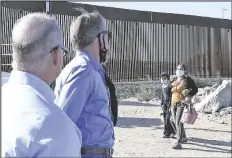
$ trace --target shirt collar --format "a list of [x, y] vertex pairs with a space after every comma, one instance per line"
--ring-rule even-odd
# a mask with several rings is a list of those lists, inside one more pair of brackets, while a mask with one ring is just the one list
[[9, 78], [9, 82], [21, 84], [26, 85], [28, 85], [34, 88], [35, 89], [45, 97], [47, 101], [52, 102], [54, 102], [55, 97], [54, 93], [48, 84], [36, 76], [30, 73], [22, 71], [14, 70], [13, 70]]
[[77, 51], [76, 54], [76, 56], [80, 56], [78, 55], [82, 56], [91, 63], [92, 66], [97, 70], [103, 69], [102, 65], [97, 60], [92, 54], [82, 50], [81, 51]]

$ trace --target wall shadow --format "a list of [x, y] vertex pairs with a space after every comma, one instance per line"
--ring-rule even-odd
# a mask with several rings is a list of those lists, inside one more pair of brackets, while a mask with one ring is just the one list
[[227, 133], [231, 133], [231, 131], [219, 130], [210, 129], [200, 128], [186, 128], [185, 126], [185, 129], [189, 129], [198, 130], [208, 131], [215, 132], [220, 132]]
[[[231, 148], [232, 142], [228, 142], [219, 140], [214, 140], [199, 138], [194, 137], [190, 137], [188, 142], [186, 143], [189, 144], [196, 146], [197, 147], [187, 148], [183, 147], [183, 149], [188, 150], [204, 151], [209, 152], [213, 152], [226, 153], [230, 153], [232, 152]], [[222, 147], [230, 147], [230, 149], [226, 149]], [[202, 149], [202, 147], [207, 148], [209, 149]]]
[[216, 140], [207, 139], [203, 138], [191, 137], [190, 136], [189, 141], [199, 143], [207, 144], [211, 145], [226, 146], [231, 147], [232, 146], [232, 142], [231, 141], [229, 142], [230, 141], [226, 142], [228, 141]]
[[[222, 133], [220, 132], [225, 133], [231, 133], [231, 131], [219, 130], [210, 129], [200, 128], [189, 128], [185, 127], [186, 130], [200, 130], [204, 131], [208, 132], [206, 131], [211, 132], [219, 132]], [[163, 129], [163, 127], [156, 127], [156, 129]]]
[[125, 128], [142, 127], [148, 127], [159, 126], [163, 124], [163, 121], [161, 119], [157, 118], [140, 118], [124, 117], [119, 117], [118, 120], [117, 127]]
[[144, 103], [140, 102], [126, 101], [119, 101], [118, 105], [119, 103], [119, 107], [120, 105], [127, 106], [155, 106], [153, 107], [157, 106], [161, 106], [159, 105], [153, 104], [145, 102]]

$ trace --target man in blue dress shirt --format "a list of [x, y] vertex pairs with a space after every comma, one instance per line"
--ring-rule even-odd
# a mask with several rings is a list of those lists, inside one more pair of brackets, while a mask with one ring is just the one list
[[82, 135], [82, 157], [111, 157], [113, 153], [114, 137], [113, 123], [109, 103], [109, 95], [107, 92], [105, 82], [105, 74], [104, 69], [100, 63], [100, 58], [104, 57], [108, 51], [109, 45], [108, 46], [109, 33], [106, 27], [106, 21], [99, 12], [95, 11], [91, 13], [82, 10], [82, 14], [73, 21], [70, 27], [70, 38], [73, 48], [76, 53], [75, 57], [63, 70], [56, 83], [55, 93], [57, 98], [56, 99], [57, 105], [61, 107], [73, 121], [74, 121], [81, 131]]
[[13, 29], [12, 34], [13, 62], [12, 64], [13, 70], [10, 75], [8, 83], [4, 84], [2, 88], [2, 140], [1, 157], [81, 157], [81, 132], [69, 117], [56, 105], [54, 103], [55, 96], [52, 90], [49, 86], [56, 78], [60, 73], [62, 69], [64, 52], [62, 32], [55, 20], [46, 14], [40, 13], [33, 13], [25, 16], [18, 20]]

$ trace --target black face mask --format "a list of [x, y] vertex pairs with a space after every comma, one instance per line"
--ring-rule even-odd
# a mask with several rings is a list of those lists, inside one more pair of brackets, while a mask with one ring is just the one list
[[[99, 43], [99, 47], [100, 59], [100, 63], [104, 63], [106, 60], [106, 58], [108, 51], [105, 45], [105, 40], [104, 36], [101, 36], [101, 32], [98, 36]], [[110, 38], [110, 33], [108, 32], [107, 31], [108, 35], [108, 42]], [[102, 37], [102, 41], [101, 43], [101, 39]]]
[[100, 39], [99, 37], [99, 47], [100, 59], [100, 63], [104, 63], [106, 60], [106, 56], [108, 51], [107, 50], [105, 45], [105, 41], [103, 37], [103, 46], [101, 46]]

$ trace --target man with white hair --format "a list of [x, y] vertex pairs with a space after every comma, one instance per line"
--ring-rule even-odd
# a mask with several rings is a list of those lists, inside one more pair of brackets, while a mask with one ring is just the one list
[[2, 153], [1, 157], [80, 157], [81, 143], [81, 134], [79, 130], [76, 126], [62, 110], [56, 105], [54, 103], [55, 96], [52, 90], [49, 86], [61, 72], [63, 64], [63, 56], [65, 53], [63, 46], [63, 40], [62, 33], [55, 19], [43, 13], [33, 13], [25, 16], [18, 20], [13, 28], [12, 35], [13, 61], [12, 65], [13, 69], [8, 82], [2, 88]]
[[82, 14], [75, 19], [70, 26], [70, 37], [74, 51], [76, 52], [76, 56], [63, 70], [56, 83], [55, 93], [57, 97], [56, 102], [78, 126], [82, 134], [82, 148], [81, 152], [83, 157], [111, 157], [113, 153], [114, 135], [113, 125], [109, 102], [109, 95], [106, 89], [105, 80], [105, 73], [100, 61], [105, 58], [109, 48], [108, 42], [109, 38], [109, 33], [106, 27], [106, 21], [99, 12], [95, 11], [91, 13], [82, 10]]

